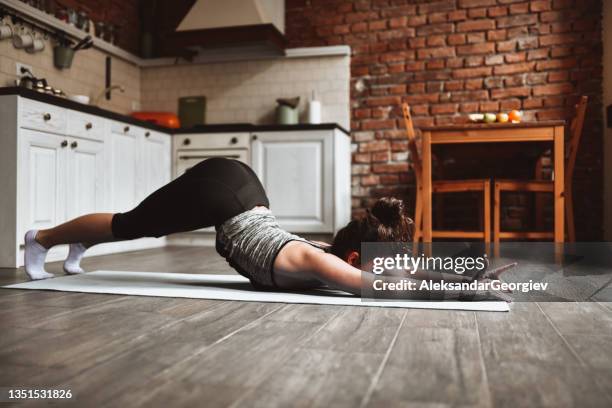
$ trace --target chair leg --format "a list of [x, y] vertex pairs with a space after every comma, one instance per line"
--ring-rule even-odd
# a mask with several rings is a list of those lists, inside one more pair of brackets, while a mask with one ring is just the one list
[[483, 195], [484, 197], [483, 201], [484, 209], [483, 213], [484, 213], [484, 243], [490, 243], [491, 239], [491, 216], [490, 211], [491, 205], [490, 207], [491, 202], [490, 197], [490, 182], [485, 180], [484, 185]]
[[415, 206], [415, 216], [414, 223], [415, 227], [413, 239], [413, 243], [418, 243], [422, 236], [422, 228], [423, 208], [422, 193], [422, 189], [418, 186], [417, 186]]
[[[535, 225], [537, 231], [544, 231], [544, 206], [546, 198], [542, 193], [536, 193], [533, 193], [534, 197], [534, 201]], [[534, 180], [543, 180], [542, 171], [542, 159], [538, 159], [536, 163], [535, 169]]]
[[498, 183], [494, 183], [494, 211], [493, 218], [494, 216], [493, 235], [493, 239], [496, 244], [500, 242], [500, 209], [501, 205], [500, 198], [500, 187]]
[[569, 189], [566, 188], [565, 195], [565, 211], [566, 221], [567, 227], [568, 241], [573, 243], [576, 239], [575, 234], [574, 213], [573, 206], [573, 196], [571, 188]]

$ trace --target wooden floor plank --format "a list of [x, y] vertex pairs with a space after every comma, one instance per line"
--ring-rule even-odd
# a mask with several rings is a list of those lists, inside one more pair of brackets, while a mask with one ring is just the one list
[[544, 312], [563, 335], [572, 334], [595, 334], [608, 336], [612, 336], [612, 314], [608, 312], [606, 308], [595, 302], [581, 302], [572, 304], [569, 308], [567, 303], [550, 302], [552, 303], [540, 303], [540, 306]]
[[[440, 327], [427, 327], [424, 319], [436, 316], [428, 313], [413, 313], [410, 309], [406, 316], [406, 320], [403, 324], [376, 386], [368, 402], [368, 406], [376, 407], [381, 406], [488, 406], [490, 399], [487, 382], [487, 378], [481, 358], [478, 334], [472, 322], [459, 318], [455, 321], [442, 317]], [[465, 316], [470, 316], [469, 311]]]

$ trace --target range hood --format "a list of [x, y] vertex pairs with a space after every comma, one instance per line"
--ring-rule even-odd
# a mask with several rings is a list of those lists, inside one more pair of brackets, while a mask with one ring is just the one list
[[284, 0], [197, 0], [181, 20], [170, 40], [171, 46], [180, 49], [187, 49], [200, 56], [204, 55], [249, 56], [284, 55], [285, 46], [284, 29]]

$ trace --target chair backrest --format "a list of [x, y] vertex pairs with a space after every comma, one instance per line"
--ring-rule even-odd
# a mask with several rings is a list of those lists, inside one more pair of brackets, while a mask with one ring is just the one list
[[421, 182], [422, 170], [422, 165], [416, 142], [416, 137], [414, 129], [409, 105], [403, 102], [402, 107], [403, 113], [407, 136], [408, 138], [408, 146], [410, 154], [411, 163], [415, 173], [415, 178], [419, 186]]
[[571, 122], [570, 129], [570, 140], [566, 165], [566, 172], [565, 177], [566, 181], [571, 183], [573, 176], [579, 143], [582, 133], [588, 99], [588, 96], [581, 96], [579, 101], [575, 107], [576, 111], [575, 115]]

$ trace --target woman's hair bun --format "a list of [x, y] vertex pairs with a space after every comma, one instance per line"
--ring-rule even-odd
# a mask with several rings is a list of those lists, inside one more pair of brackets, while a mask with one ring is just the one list
[[401, 224], [404, 213], [404, 204], [402, 200], [391, 197], [382, 197], [372, 206], [371, 214], [377, 218], [384, 226], [393, 228]]

